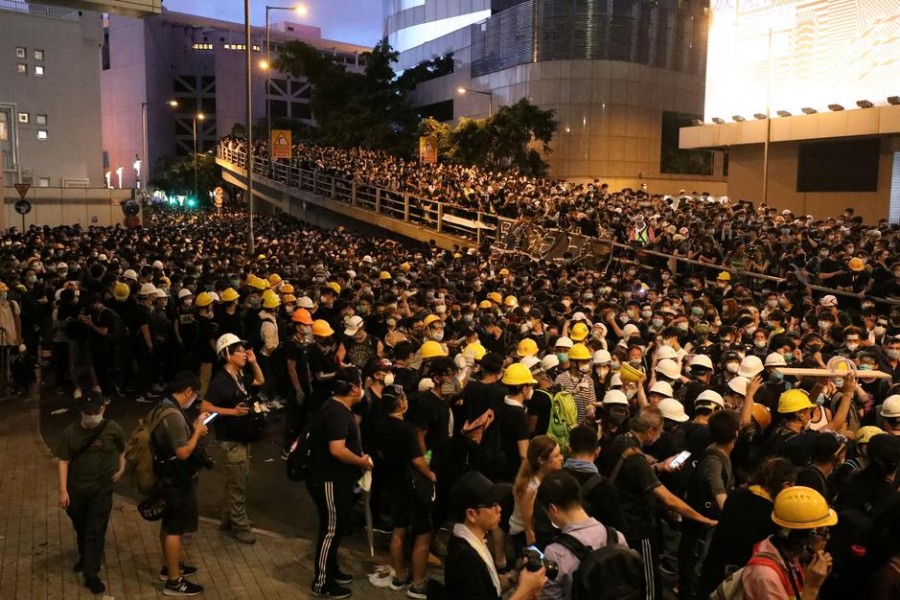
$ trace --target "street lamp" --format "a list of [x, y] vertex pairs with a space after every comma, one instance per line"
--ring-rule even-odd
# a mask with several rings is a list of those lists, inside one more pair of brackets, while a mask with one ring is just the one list
[[270, 26], [269, 13], [276, 10], [287, 11], [292, 11], [299, 16], [306, 16], [308, 12], [307, 8], [301, 4], [294, 7], [288, 7], [268, 6], [265, 7], [265, 31], [266, 59], [260, 63], [260, 67], [266, 72], [265, 90], [266, 106], [267, 130], [267, 147], [269, 147], [269, 153], [271, 159], [271, 133], [272, 127], [271, 122], [270, 99], [270, 73], [272, 68], [270, 34]]
[[487, 96], [489, 99], [489, 117], [492, 117], [493, 113], [493, 93], [490, 91], [484, 91], [471, 89], [463, 87], [458, 87], [457, 91], [460, 95], [464, 95], [467, 93], [473, 93]]
[[197, 160], [198, 148], [197, 122], [205, 119], [205, 115], [202, 113], [197, 113], [193, 118], [193, 159], [194, 181], [194, 199], [199, 202], [198, 181], [198, 158]]

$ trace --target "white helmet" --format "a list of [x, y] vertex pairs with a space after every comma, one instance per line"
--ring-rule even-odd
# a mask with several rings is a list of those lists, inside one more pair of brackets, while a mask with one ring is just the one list
[[607, 363], [611, 362], [611, 357], [610, 353], [606, 350], [601, 349], [594, 352], [592, 358], [592, 362], [595, 364], [600, 364]]
[[677, 355], [676, 351], [672, 347], [665, 345], [661, 345], [656, 351], [656, 356], [657, 360], [670, 359], [676, 359]]
[[524, 365], [530, 370], [533, 370], [535, 366], [540, 364], [542, 361], [535, 356], [527, 356], [522, 358], [519, 362]]
[[688, 416], [685, 412], [683, 405], [677, 400], [673, 398], [664, 398], [657, 406], [665, 418], [677, 422], [684, 422], [688, 420]]
[[781, 353], [774, 352], [769, 354], [766, 358], [764, 363], [765, 367], [786, 367], [786, 361]]
[[672, 386], [667, 382], [657, 381], [649, 388], [649, 393], [654, 393], [659, 394], [667, 398], [672, 398], [674, 394]]
[[131, 269], [128, 269], [123, 272], [122, 277], [124, 279], [128, 279], [136, 282], [138, 280], [138, 276], [135, 270]]
[[180, 289], [177, 296], [179, 300], [180, 300], [186, 297], [191, 296], [193, 295], [191, 291], [187, 288], [184, 288]]
[[141, 296], [154, 296], [156, 293], [156, 287], [151, 283], [144, 283], [140, 288], [138, 295]]
[[151, 265], [153, 269], [162, 270], [164, 269], [164, 264], [159, 260], [155, 260]]
[[890, 395], [883, 403], [881, 407], [881, 416], [885, 418], [891, 418], [900, 417], [900, 395]]
[[697, 396], [694, 402], [695, 407], [702, 405], [714, 405], [720, 408], [725, 408], [725, 404], [724, 400], [720, 394], [712, 390], [705, 390]]
[[568, 337], [561, 337], [556, 340], [554, 347], [561, 347], [571, 349], [575, 343]]
[[609, 386], [611, 388], [619, 388], [623, 387], [623, 383], [621, 379], [621, 375], [618, 373], [614, 373], [610, 379]]
[[740, 376], [749, 379], [753, 378], [764, 370], [764, 366], [761, 359], [754, 355], [749, 355], [744, 358], [739, 365], [738, 374]]
[[745, 377], [741, 376], [737, 376], [728, 381], [728, 387], [734, 392], [742, 396], [746, 395], [747, 385], [749, 383], [749, 379]]
[[222, 352], [228, 348], [236, 344], [246, 344], [245, 340], [241, 340], [236, 334], [228, 333], [219, 337], [216, 343], [216, 351], [217, 355], [221, 355]]
[[621, 390], [610, 389], [605, 394], [602, 403], [604, 405], [628, 405], [628, 400], [625, 394]]
[[702, 354], [696, 354], [691, 360], [689, 364], [690, 367], [698, 366], [707, 368], [713, 371], [713, 364], [710, 357], [706, 355]]
[[671, 379], [678, 379], [680, 376], [680, 370], [677, 363], [671, 359], [664, 359], [659, 361], [656, 366], [655, 371]]
[[554, 354], [547, 354], [541, 361], [542, 368], [545, 372], [558, 366], [559, 366], [559, 361], [558, 357]]

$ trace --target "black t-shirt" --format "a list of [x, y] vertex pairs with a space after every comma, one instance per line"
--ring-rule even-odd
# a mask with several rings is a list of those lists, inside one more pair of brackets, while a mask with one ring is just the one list
[[353, 483], [361, 474], [361, 468], [337, 460], [330, 452], [329, 445], [331, 441], [344, 440], [346, 448], [358, 456], [363, 456], [359, 429], [352, 411], [334, 398], [327, 400], [315, 417], [317, 421], [314, 433], [316, 437], [312, 454], [312, 480], [320, 482], [325, 481], [335, 481], [343, 483]]
[[442, 460], [449, 449], [450, 406], [432, 392], [427, 392], [418, 397], [414, 413], [411, 417], [411, 422], [420, 430], [425, 431], [425, 445], [427, 450], [432, 450], [435, 460]]
[[211, 363], [215, 362], [215, 353], [213, 345], [218, 336], [219, 325], [211, 318], [198, 317], [196, 321], [197, 335], [195, 345], [195, 356], [198, 361], [205, 363]]
[[312, 376], [309, 364], [309, 351], [310, 345], [292, 338], [287, 341], [285, 345], [285, 360], [295, 362], [294, 368], [297, 374], [301, 387], [306, 395], [311, 394], [312, 384]]
[[[240, 402], [248, 402], [250, 397], [247, 391], [247, 387], [242, 380], [239, 386], [237, 380], [223, 367], [212, 378], [206, 396], [206, 400], [216, 406], [226, 408], [235, 408]], [[250, 416], [238, 417], [219, 415], [213, 423], [216, 435], [217, 441], [244, 441], [235, 435], [234, 429], [236, 420]]]
[[552, 392], [549, 390], [535, 389], [531, 399], [527, 403], [526, 409], [529, 417], [536, 417], [537, 421], [533, 436], [546, 434], [549, 427], [550, 418], [552, 406]]
[[587, 483], [595, 477], [600, 477], [599, 481], [592, 487], [587, 496], [583, 498], [585, 511], [592, 517], [605, 525], [618, 529], [622, 528], [622, 510], [620, 497], [618, 489], [606, 479], [593, 473], [569, 468], [563, 469], [574, 476], [579, 481], [583, 494]]
[[214, 319], [218, 326], [218, 335], [223, 335], [227, 333], [231, 333], [243, 339], [244, 328], [240, 313], [237, 311], [233, 314], [229, 314], [224, 308], [216, 312]]
[[499, 434], [501, 447], [504, 457], [504, 463], [499, 473], [500, 481], [513, 482], [519, 469], [521, 462], [518, 445], [518, 441], [527, 441], [529, 437], [528, 418], [524, 407], [511, 405], [505, 402], [498, 407], [495, 424], [491, 427], [496, 427]]
[[478, 381], [470, 381], [466, 386], [463, 392], [463, 404], [465, 408], [466, 419], [471, 421], [482, 415], [488, 409], [496, 409], [501, 404], [506, 393], [506, 387], [496, 382], [488, 384]]
[[381, 396], [378, 395], [370, 388], [365, 391], [362, 400], [353, 407], [352, 412], [356, 415], [360, 417], [360, 428], [363, 448], [366, 453], [370, 454], [374, 454], [375, 448], [374, 440], [376, 428], [385, 417], [384, 405]]
[[[655, 512], [656, 502], [652, 491], [661, 484], [653, 469], [642, 454], [636, 454], [625, 459], [614, 483], [620, 494], [623, 515], [622, 530], [631, 545], [637, 544], [638, 540], [651, 537], [655, 528], [656, 517]], [[628, 448], [640, 448], [640, 443], [629, 433], [615, 437], [610, 449], [614, 465]]]
[[375, 441], [376, 467], [383, 478], [386, 488], [395, 492], [407, 492], [407, 485], [406, 470], [411, 462], [422, 455], [418, 442], [415, 429], [411, 424], [399, 419], [391, 417], [386, 417], [376, 426]]
[[418, 392], [419, 373], [414, 369], [403, 366], [395, 366], [394, 371], [395, 385], [400, 385], [403, 389], [407, 397], [411, 397]]

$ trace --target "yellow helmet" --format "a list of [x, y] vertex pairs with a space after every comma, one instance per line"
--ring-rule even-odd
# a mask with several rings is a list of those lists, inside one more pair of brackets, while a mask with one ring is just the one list
[[237, 300], [239, 296], [238, 292], [232, 288], [229, 287], [221, 293], [220, 298], [223, 302], [231, 302]]
[[400, 270], [404, 272], [408, 272], [411, 268], [411, 267], [410, 263], [406, 262], [400, 265]]
[[777, 411], [781, 414], [789, 414], [798, 412], [805, 409], [814, 408], [816, 405], [812, 403], [806, 393], [798, 389], [790, 389], [781, 394], [779, 398]]
[[341, 291], [341, 286], [336, 282], [330, 282], [326, 285], [329, 287], [337, 294], [340, 295]]
[[572, 340], [576, 342], [580, 342], [587, 338], [589, 330], [586, 324], [578, 322], [573, 326], [569, 336]]
[[282, 282], [282, 278], [277, 274], [273, 273], [268, 276], [267, 281], [270, 286], [274, 287], [278, 285], [278, 284]]
[[113, 291], [113, 295], [116, 300], [120, 301], [124, 301], [129, 297], [130, 293], [130, 288], [125, 282], [119, 282], [114, 285]]
[[291, 303], [295, 303], [297, 299], [296, 298], [293, 294], [284, 294], [282, 297], [282, 301], [286, 304]]
[[886, 433], [882, 429], [876, 426], [864, 426], [857, 431], [855, 439], [858, 444], [867, 444], [874, 436]]
[[390, 280], [393, 278], [392, 277], [390, 273], [386, 271], [382, 271], [379, 275], [379, 280]]
[[476, 342], [469, 344], [464, 348], [462, 352], [464, 356], [471, 356], [477, 361], [482, 359], [487, 352], [486, 348], [481, 344]]
[[249, 275], [247, 279], [248, 284], [253, 288], [257, 290], [264, 290], [269, 287], [269, 283], [265, 280], [253, 275]]
[[487, 299], [499, 305], [503, 303], [503, 298], [501, 294], [497, 292], [492, 292], [487, 295]]
[[568, 353], [568, 358], [571, 360], [592, 360], [592, 355], [590, 351], [585, 344], [577, 343], [572, 346]]
[[627, 363], [622, 363], [620, 369], [620, 377], [623, 383], [629, 383], [638, 382], [643, 374], [643, 371], [634, 367]]
[[514, 308], [518, 307], [518, 301], [516, 297], [512, 295], [508, 295], [505, 299], [504, 303], [506, 307], [510, 308]]
[[279, 291], [282, 294], [294, 294], [295, 292], [295, 287], [288, 283], [284, 283], [281, 287]]
[[501, 268], [499, 272], [497, 273], [501, 276], [508, 276], [510, 273], [508, 269], [506, 268]]
[[277, 298], [277, 294], [274, 290], [270, 288], [263, 291], [262, 296], [263, 300], [265, 300], [271, 298]]
[[448, 356], [448, 353], [441, 344], [433, 340], [429, 340], [422, 345], [420, 351], [420, 355], [422, 359], [429, 359], [439, 357], [444, 357]]
[[311, 331], [312, 335], [322, 337], [328, 337], [334, 334], [334, 331], [328, 322], [320, 319], [313, 322]]
[[771, 517], [773, 522], [782, 527], [790, 529], [814, 529], [820, 527], [827, 527], [835, 525], [838, 520], [836, 512], [830, 508], [822, 495], [817, 491], [811, 488], [803, 486], [792, 486], [781, 491], [775, 499], [773, 512]]
[[721, 271], [717, 277], [717, 280], [726, 281], [730, 281], [731, 279], [731, 275], [730, 273], [726, 271]]
[[282, 303], [278, 296], [273, 293], [272, 295], [263, 298], [263, 308], [268, 309], [273, 309], [278, 307]]
[[433, 314], [429, 314], [424, 318], [423, 323], [423, 327], [427, 327], [436, 322], [441, 321], [440, 317]]
[[506, 385], [533, 385], [537, 383], [528, 367], [521, 363], [516, 362], [507, 367], [502, 378], [502, 383]]
[[533, 339], [529, 338], [523, 338], [519, 343], [517, 349], [517, 355], [520, 357], [533, 356], [537, 354], [539, 350], [537, 344]]
[[456, 259], [460, 259], [462, 258], [462, 254], [458, 252], [457, 252], [453, 254], [453, 258]]
[[202, 292], [198, 294], [194, 302], [195, 306], [203, 308], [212, 304], [213, 300], [212, 296], [207, 292]]
[[478, 308], [481, 309], [491, 309], [492, 305], [490, 301], [488, 300], [483, 300], [479, 303]]

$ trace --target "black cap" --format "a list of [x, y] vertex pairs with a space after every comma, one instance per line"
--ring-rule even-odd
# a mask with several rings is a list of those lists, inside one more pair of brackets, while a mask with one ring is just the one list
[[87, 414], [96, 414], [100, 412], [101, 408], [107, 404], [107, 401], [100, 393], [92, 391], [83, 398], [79, 408], [82, 413]]
[[470, 471], [458, 479], [452, 488], [450, 495], [450, 505], [453, 516], [457, 522], [464, 522], [466, 510], [472, 508], [487, 507], [496, 503], [500, 503], [510, 494], [511, 486], [505, 483], [494, 483], [478, 471]]

